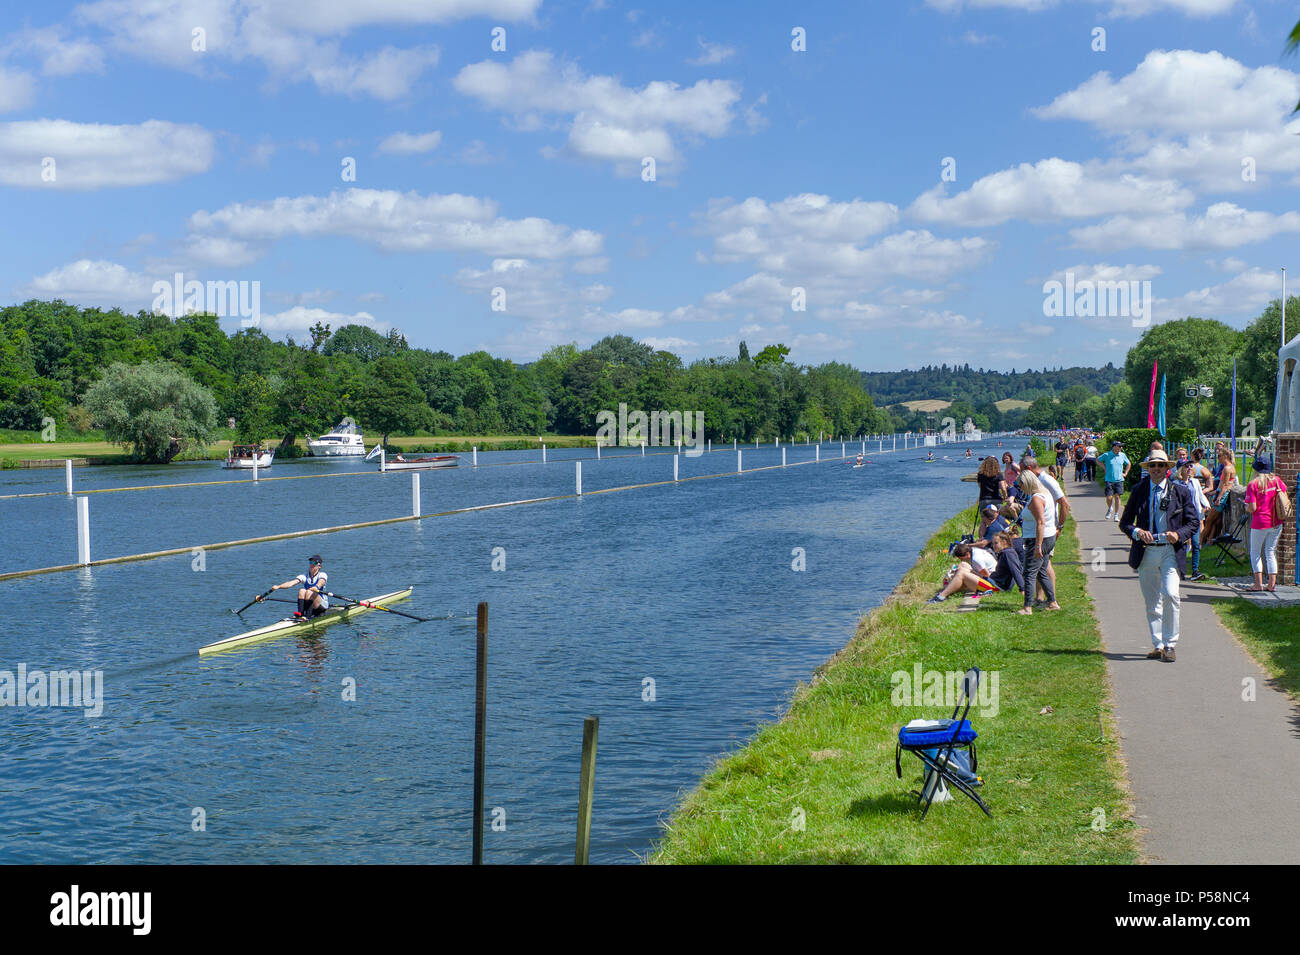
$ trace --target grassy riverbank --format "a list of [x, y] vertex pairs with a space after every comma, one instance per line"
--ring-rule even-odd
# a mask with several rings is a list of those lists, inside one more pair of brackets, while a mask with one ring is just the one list
[[[978, 610], [961, 613], [958, 599], [922, 609], [950, 561], [945, 546], [971, 527], [972, 511], [965, 511], [941, 527], [886, 603], [862, 620], [852, 641], [796, 693], [785, 719], [765, 727], [743, 748], [721, 760], [679, 807], [649, 862], [665, 863], [1133, 863], [1138, 854], [1110, 716], [1105, 663], [1071, 528], [1064, 534], [1056, 550], [1060, 612], [1017, 616], [1018, 593], [987, 596]], [[892, 673], [912, 673], [916, 663], [924, 670], [961, 671], [973, 664], [998, 677], [995, 714], [970, 713], [979, 734], [979, 764], [992, 820], [962, 795], [934, 807], [923, 823], [908, 790], [920, 787], [919, 760], [905, 756], [902, 781], [895, 777], [894, 750], [897, 728], [912, 718], [948, 717], [952, 705], [896, 706], [891, 701]]]
[[[15, 467], [20, 460], [43, 460], [71, 458], [85, 458], [95, 463], [127, 464], [131, 463], [122, 448], [102, 440], [78, 440], [42, 442], [36, 432], [29, 433], [7, 431], [0, 434], [0, 466]], [[406, 450], [437, 452], [468, 452], [475, 446], [481, 451], [541, 449], [538, 435], [417, 435], [391, 437], [388, 445]], [[178, 463], [188, 460], [223, 460], [234, 441], [228, 438], [212, 443], [203, 452], [186, 454], [177, 459]], [[594, 436], [545, 435], [544, 440], [548, 448], [595, 447]], [[302, 454], [306, 453], [306, 439], [295, 442]]]
[[1300, 699], [1300, 648], [1294, 636], [1300, 631], [1300, 607], [1259, 607], [1243, 599], [1232, 598], [1213, 601], [1212, 605], [1224, 626], [1239, 638], [1256, 662], [1289, 694]]

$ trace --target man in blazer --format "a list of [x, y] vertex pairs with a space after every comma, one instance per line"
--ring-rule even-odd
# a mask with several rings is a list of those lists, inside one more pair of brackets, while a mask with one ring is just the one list
[[1180, 594], [1179, 589], [1180, 570], [1185, 568], [1187, 546], [1198, 525], [1194, 504], [1188, 489], [1170, 479], [1170, 462], [1163, 450], [1153, 450], [1141, 464], [1147, 474], [1134, 485], [1120, 519], [1120, 529], [1133, 540], [1128, 562], [1137, 571], [1145, 603], [1153, 648], [1146, 658], [1176, 662], [1175, 648], [1179, 637]]

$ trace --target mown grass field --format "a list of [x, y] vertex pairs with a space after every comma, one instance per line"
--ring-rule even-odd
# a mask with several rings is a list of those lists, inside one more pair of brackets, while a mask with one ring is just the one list
[[[0, 444], [0, 462], [8, 461], [74, 458], [84, 458], [116, 463], [130, 463], [122, 448], [101, 440], [41, 442], [34, 432], [31, 440], [12, 440]], [[395, 447], [458, 451], [477, 446], [480, 450], [534, 448], [540, 448], [539, 436], [535, 435], [446, 435], [426, 436], [393, 436], [388, 443]], [[225, 439], [210, 444], [202, 455], [186, 454], [177, 460], [223, 460], [234, 441]], [[548, 448], [595, 446], [595, 437], [579, 436], [544, 435]], [[306, 453], [306, 439], [299, 439], [296, 445]], [[0, 438], [16, 438], [20, 433], [6, 432]], [[369, 447], [374, 442], [367, 438]]]
[[1296, 640], [1300, 632], [1300, 607], [1258, 607], [1242, 599], [1214, 600], [1212, 604], [1222, 623], [1239, 638], [1256, 661], [1290, 695], [1300, 698], [1300, 641]]
[[[785, 719], [762, 728], [748, 745], [720, 760], [668, 821], [665, 836], [648, 861], [658, 863], [1134, 863], [1139, 853], [1110, 718], [1105, 664], [1071, 529], [1056, 547], [1060, 611], [1018, 617], [1019, 594], [986, 596], [978, 610], [963, 613], [956, 598], [934, 607], [922, 607], [950, 562], [945, 545], [971, 528], [971, 510], [944, 524], [888, 601], [862, 621], [852, 642], [822, 669], [811, 685], [799, 687]], [[898, 727], [914, 718], [948, 717], [952, 706], [894, 706], [892, 673], [911, 672], [918, 661], [924, 670], [963, 671], [972, 664], [998, 676], [997, 715], [970, 714], [979, 734], [979, 771], [986, 781], [981, 793], [995, 814], [989, 819], [963, 795], [934, 806], [924, 822], [908, 790], [920, 788], [919, 760], [905, 755], [902, 781], [895, 777], [894, 746]]]

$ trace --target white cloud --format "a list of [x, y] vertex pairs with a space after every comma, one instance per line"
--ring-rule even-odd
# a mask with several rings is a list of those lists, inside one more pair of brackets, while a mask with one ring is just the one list
[[608, 270], [609, 262], [608, 257], [592, 257], [594, 258], [581, 259], [573, 263], [571, 267], [575, 273], [587, 275], [602, 274]]
[[[1218, 52], [1152, 50], [1132, 72], [1116, 80], [1103, 71], [1033, 113], [1044, 119], [1072, 119], [1085, 122], [1104, 133], [1118, 136], [1129, 165], [1152, 175], [1193, 180], [1214, 191], [1238, 191], [1255, 188], [1255, 177], [1265, 178], [1271, 173], [1300, 172], [1300, 120], [1292, 120], [1292, 110], [1300, 94], [1300, 75], [1274, 66], [1250, 68]], [[1246, 159], [1256, 176], [1243, 175]]]
[[1087, 166], [1057, 158], [1048, 158], [1031, 165], [1027, 163], [980, 178], [968, 189], [950, 197], [943, 183], [920, 195], [908, 211], [922, 221], [968, 226], [991, 226], [1018, 219], [1041, 223], [1068, 218], [1089, 218], [1118, 213], [1153, 214], [1184, 208], [1193, 201], [1193, 195], [1173, 181], [1109, 171], [1097, 165]]
[[[1108, 5], [1110, 16], [1134, 18], [1164, 12], [1181, 13], [1191, 17], [1202, 18], [1223, 14], [1232, 10], [1238, 0], [1092, 0], [1096, 3]], [[964, 8], [977, 9], [1001, 9], [1016, 10], [1029, 13], [1051, 9], [1059, 5], [1064, 0], [926, 0], [927, 5], [946, 13], [960, 13]]]
[[246, 266], [253, 263], [259, 258], [259, 254], [244, 242], [224, 237], [214, 236], [192, 235], [186, 241], [184, 252], [187, 260], [197, 265], [207, 265], [232, 268]]
[[622, 163], [638, 162], [646, 155], [654, 155], [659, 163], [670, 163], [676, 156], [675, 134], [718, 138], [730, 131], [740, 93], [739, 85], [729, 81], [703, 80], [684, 88], [673, 82], [655, 81], [638, 90], [625, 87], [614, 77], [583, 74], [575, 64], [561, 62], [547, 51], [529, 51], [507, 64], [489, 60], [465, 66], [457, 75], [453, 84], [460, 93], [478, 100], [484, 106], [509, 114], [520, 129], [542, 129], [542, 115], [553, 114], [570, 117], [568, 148], [578, 156]]
[[442, 135], [440, 131], [416, 134], [404, 132], [396, 132], [385, 138], [378, 147], [380, 153], [411, 154], [429, 152], [437, 148], [441, 140]]
[[33, 278], [24, 290], [24, 294], [45, 299], [62, 299], [74, 304], [119, 307], [129, 310], [145, 307], [152, 301], [153, 277], [133, 272], [119, 264], [103, 260], [81, 259]]
[[[390, 100], [407, 95], [420, 76], [439, 61], [439, 51], [432, 47], [395, 48], [390, 46], [358, 56], [343, 51], [339, 38], [367, 26], [435, 24], [476, 17], [509, 22], [532, 20], [541, 0], [378, 0], [361, 4], [345, 0], [308, 0], [292, 3], [262, 0], [101, 0], [76, 7], [74, 18], [83, 26], [103, 30], [108, 45], [122, 54], [194, 73], [205, 73], [218, 68], [218, 64], [260, 60], [275, 81], [313, 81], [321, 91]], [[192, 50], [193, 29], [205, 30], [205, 51]]]
[[242, 239], [274, 239], [292, 236], [346, 236], [375, 245], [387, 251], [465, 251], [504, 256], [515, 255], [546, 259], [593, 255], [601, 250], [602, 236], [587, 230], [575, 230], [543, 218], [501, 219], [495, 201], [457, 194], [441, 195], [352, 188], [322, 196], [283, 197], [265, 201], [231, 204], [214, 212], [200, 211], [191, 215], [190, 226], [201, 233], [220, 229]]
[[84, 39], [66, 39], [64, 26], [53, 26], [39, 29], [28, 28], [12, 35], [2, 50], [6, 55], [35, 57], [40, 59], [42, 73], [48, 76], [65, 76], [83, 73], [102, 73], [104, 69], [104, 53], [98, 46]]
[[648, 345], [656, 351], [667, 351], [679, 354], [683, 349], [698, 347], [697, 342], [674, 336], [667, 337], [647, 337], [640, 339], [641, 343]]
[[345, 325], [363, 325], [385, 336], [391, 327], [389, 323], [378, 321], [369, 312], [343, 313], [333, 312], [320, 308], [295, 306], [285, 311], [277, 313], [262, 313], [258, 327], [270, 337], [291, 334], [300, 339], [313, 326], [318, 322], [329, 325], [334, 332]]
[[1029, 284], [1040, 286], [1045, 282], [1051, 280], [1064, 282], [1067, 273], [1073, 273], [1075, 285], [1085, 281], [1091, 282], [1138, 281], [1153, 279], [1162, 274], [1162, 269], [1155, 265], [1132, 265], [1116, 266], [1105, 263], [1097, 264], [1077, 264], [1054, 272], [1045, 279], [1030, 279]]
[[24, 71], [10, 68], [0, 65], [0, 113], [11, 112], [27, 107], [34, 100], [35, 84], [31, 75]]
[[[34, 188], [89, 189], [169, 182], [206, 171], [213, 163], [214, 135], [199, 126], [152, 120], [136, 125], [81, 124], [65, 120], [43, 119], [0, 124], [0, 183]], [[51, 183], [42, 180], [42, 162], [45, 156], [54, 158], [56, 178]]]
[[1190, 216], [1184, 213], [1142, 217], [1117, 216], [1096, 225], [1071, 230], [1070, 235], [1078, 247], [1107, 250], [1137, 247], [1170, 250], [1195, 249], [1227, 249], [1254, 242], [1264, 241], [1275, 235], [1300, 231], [1300, 212], [1287, 212], [1279, 215], [1246, 210], [1227, 201], [1210, 205], [1203, 216]]
[[1158, 298], [1154, 304], [1154, 315], [1157, 321], [1174, 320], [1189, 316], [1193, 316], [1223, 319], [1228, 317], [1253, 316], [1261, 312], [1273, 300], [1280, 297], [1280, 276], [1277, 271], [1253, 268], [1244, 271], [1223, 283], [1191, 290], [1173, 298]]
[[705, 41], [702, 37], [697, 37], [697, 42], [701, 50], [700, 56], [688, 61], [691, 65], [701, 66], [718, 64], [726, 61], [735, 55], [735, 48], [727, 45]]

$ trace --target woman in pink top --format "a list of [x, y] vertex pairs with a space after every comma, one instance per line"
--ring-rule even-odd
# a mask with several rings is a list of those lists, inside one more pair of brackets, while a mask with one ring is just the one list
[[[1276, 551], [1282, 527], [1274, 520], [1273, 503], [1279, 489], [1285, 490], [1285, 486], [1281, 479], [1272, 474], [1268, 461], [1256, 460], [1253, 464], [1255, 475], [1249, 483], [1245, 493], [1245, 502], [1248, 512], [1252, 515], [1249, 539], [1249, 550], [1255, 581], [1252, 591], [1275, 591], [1277, 571]], [[1263, 577], [1266, 570], [1269, 576], [1268, 587], [1264, 588]]]
[[1011, 494], [1015, 487], [1020, 471], [1019, 466], [1014, 463], [1014, 458], [1012, 454], [1008, 452], [1004, 452], [1002, 456], [1003, 472], [1003, 478], [1006, 484], [1005, 491], [1008, 496]]

